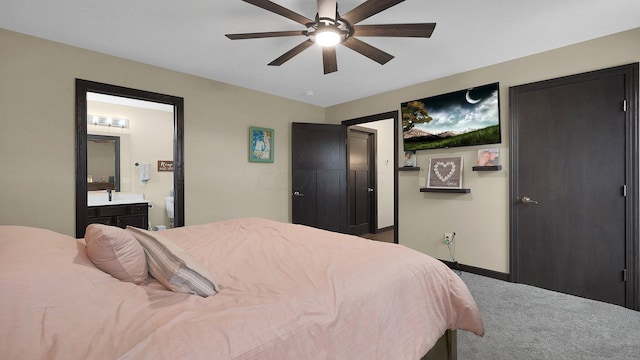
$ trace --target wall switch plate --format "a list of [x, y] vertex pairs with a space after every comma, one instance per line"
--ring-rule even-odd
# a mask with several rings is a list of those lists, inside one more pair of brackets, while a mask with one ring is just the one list
[[452, 243], [453, 241], [453, 237], [454, 237], [453, 233], [444, 233], [444, 243], [448, 245]]

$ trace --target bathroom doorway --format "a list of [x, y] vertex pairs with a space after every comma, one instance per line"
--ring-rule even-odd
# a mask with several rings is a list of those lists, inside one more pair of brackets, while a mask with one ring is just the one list
[[[150, 204], [148, 215], [148, 226], [152, 229], [160, 229], [184, 225], [183, 124], [183, 99], [171, 96], [81, 80], [76, 80], [77, 124], [76, 209], [76, 237], [83, 237], [87, 222], [88, 198], [102, 195], [89, 190], [98, 189], [103, 184], [118, 183], [120, 192], [114, 192], [114, 198], [119, 195], [121, 198], [142, 196], [144, 200]], [[95, 159], [88, 152], [89, 138], [97, 135], [117, 138], [119, 145], [119, 164], [112, 171], [106, 170], [99, 174], [89, 172], [92, 162], [100, 162], [99, 158]], [[172, 208], [168, 210], [168, 204], [173, 204]]]
[[[157, 165], [158, 160], [169, 164], [173, 162], [173, 125], [174, 111], [173, 106], [159, 103], [89, 92], [87, 96], [87, 109], [89, 118], [87, 128], [87, 134], [93, 136], [105, 135], [117, 138], [120, 142], [119, 159], [115, 172], [98, 174], [89, 172], [88, 179], [93, 178], [93, 184], [113, 178], [118, 186], [115, 191], [125, 194], [141, 194], [151, 205], [148, 211], [149, 228], [154, 229], [170, 228], [173, 220], [168, 217], [165, 198], [171, 195], [173, 188], [173, 173], [169, 170], [162, 171]], [[92, 170], [92, 164], [99, 163], [101, 157], [92, 152], [91, 141], [87, 145], [88, 152], [87, 161], [88, 170]], [[118, 119], [123, 123], [119, 126], [100, 124], [99, 119]], [[145, 163], [149, 166], [148, 180], [141, 180], [141, 174]], [[90, 194], [92, 183], [88, 183]]]

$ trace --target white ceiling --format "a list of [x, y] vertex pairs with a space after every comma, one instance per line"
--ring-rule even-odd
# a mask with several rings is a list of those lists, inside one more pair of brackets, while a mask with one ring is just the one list
[[[55, 0], [0, 0], [0, 28], [6, 29], [252, 89], [325, 107], [423, 82], [630, 29], [640, 27], [640, 0], [535, 0], [407, 0], [360, 23], [367, 24], [437, 22], [431, 39], [369, 37], [360, 39], [395, 56], [388, 64], [380, 65], [361, 55], [341, 46], [337, 48], [338, 72], [323, 75], [321, 52], [315, 45], [277, 68], [267, 64], [304, 40], [304, 36], [294, 37], [229, 41], [223, 34], [236, 33], [305, 29], [298, 23], [239, 0]], [[315, 16], [317, 3], [313, 0], [271, 0], [310, 19]], [[340, 14], [345, 14], [364, 0], [343, 0], [338, 2]]]

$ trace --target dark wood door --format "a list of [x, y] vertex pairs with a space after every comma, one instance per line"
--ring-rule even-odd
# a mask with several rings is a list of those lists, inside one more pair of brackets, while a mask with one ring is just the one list
[[347, 225], [346, 140], [346, 127], [341, 125], [298, 123], [292, 123], [292, 223], [302, 224], [328, 230], [346, 233], [348, 230]]
[[357, 127], [349, 127], [349, 139], [348, 186], [349, 202], [348, 206], [349, 216], [349, 234], [360, 235], [376, 232], [373, 226], [374, 218], [375, 190], [374, 185], [375, 163], [375, 130], [368, 130]]
[[627, 224], [630, 219], [627, 210], [628, 204], [625, 189], [628, 179], [629, 120], [624, 109], [626, 94], [626, 74], [620, 71], [600, 71], [510, 88], [512, 169], [512, 204], [511, 215], [512, 255], [511, 270], [514, 281], [610, 303], [629, 306], [625, 271], [629, 254]]

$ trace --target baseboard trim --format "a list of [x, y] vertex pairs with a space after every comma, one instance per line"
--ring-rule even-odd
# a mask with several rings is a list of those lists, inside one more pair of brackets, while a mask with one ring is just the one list
[[492, 278], [505, 281], [510, 281], [510, 277], [508, 273], [504, 273], [486, 269], [472, 266], [458, 263], [459, 262], [454, 262], [438, 259], [447, 265], [450, 268], [454, 270], [458, 270]]
[[381, 228], [377, 229], [375, 233], [377, 234], [380, 233], [392, 230], [394, 229], [394, 226], [393, 225], [383, 228]]

